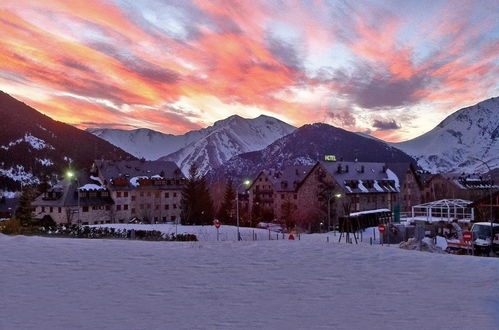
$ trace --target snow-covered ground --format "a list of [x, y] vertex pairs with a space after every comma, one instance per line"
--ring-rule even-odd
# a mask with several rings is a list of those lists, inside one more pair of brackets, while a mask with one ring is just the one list
[[499, 322], [499, 259], [423, 253], [376, 245], [325, 243], [323, 235], [313, 235], [300, 241], [278, 240], [267, 241], [147, 242], [142, 241], [65, 239], [0, 235], [0, 329], [497, 329]]
[[[217, 241], [217, 230], [213, 225], [201, 226], [186, 226], [170, 224], [104, 224], [102, 225], [93, 225], [89, 227], [108, 227], [117, 229], [154, 230], [169, 234], [195, 234], [199, 241]], [[269, 240], [269, 234], [271, 239], [282, 239], [283, 235], [272, 231], [269, 233], [269, 230], [265, 229], [240, 227], [241, 240], [253, 240], [254, 234], [257, 240]], [[218, 241], [233, 241], [237, 240], [237, 227], [223, 225], [219, 228]], [[287, 234], [283, 237], [287, 238]]]

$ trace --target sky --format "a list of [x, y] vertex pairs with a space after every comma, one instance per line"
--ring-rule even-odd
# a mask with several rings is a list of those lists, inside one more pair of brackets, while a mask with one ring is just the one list
[[206, 126], [234, 114], [253, 119], [262, 114], [275, 117], [296, 126], [322, 121], [352, 131], [364, 132], [388, 141], [403, 141], [417, 136], [431, 129], [452, 112], [499, 94], [499, 0], [468, 1], [420, 0], [351, 1], [299, 0], [252, 1], [236, 0], [217, 1], [199, 0], [1, 0], [0, 5], [0, 90], [10, 94], [53, 118], [82, 128], [95, 127], [131, 129], [145, 127], [166, 133], [179, 134]]

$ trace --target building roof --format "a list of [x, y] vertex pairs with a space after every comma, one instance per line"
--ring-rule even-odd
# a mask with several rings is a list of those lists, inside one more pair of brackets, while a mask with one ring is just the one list
[[421, 179], [419, 175], [417, 174], [416, 169], [415, 169], [413, 164], [409, 162], [404, 162], [406, 163], [388, 163], [386, 164], [389, 169], [395, 173], [399, 180], [400, 188], [404, 185], [406, 177], [407, 171], [409, 170], [413, 171], [417, 184], [420, 185], [421, 183]]
[[[95, 160], [94, 162], [96, 169], [101, 177], [105, 180], [104, 184], [110, 183], [116, 185], [117, 179], [125, 179], [124, 185], [120, 185], [120, 189], [135, 189], [139, 187], [141, 180], [154, 180], [158, 182], [158, 180], [185, 179], [185, 177], [177, 165], [171, 161], [156, 161], [134, 160], [122, 160], [118, 161], [108, 160]], [[158, 183], [157, 187], [160, 188], [162, 185]]]
[[271, 173], [270, 178], [275, 190], [284, 192], [287, 191], [295, 191], [303, 180], [312, 169], [314, 165], [299, 165], [295, 166], [290, 166], [278, 171], [274, 171], [274, 173]]
[[499, 188], [499, 186], [495, 185], [490, 179], [477, 174], [468, 174], [460, 173], [462, 174], [454, 173], [442, 173], [441, 176], [451, 182], [460, 189], [467, 190], [474, 190], [495, 189]]
[[266, 175], [272, 185], [274, 190], [278, 192], [288, 192], [295, 191], [311, 170], [315, 166], [311, 165], [296, 165], [294, 166], [289, 166], [281, 170], [263, 170], [257, 177], [262, 173]]
[[320, 163], [325, 170], [330, 174], [347, 194], [353, 193], [357, 194], [368, 193], [376, 193], [399, 192], [400, 188], [399, 180], [396, 174], [386, 167], [386, 163], [362, 162], [329, 162], [321, 161]]
[[[34, 206], [46, 206], [59, 207], [78, 206], [78, 196], [77, 191], [78, 185], [82, 186], [86, 186], [85, 176], [81, 175], [78, 180], [78, 184], [76, 180], [65, 179], [61, 181], [56, 185], [50, 189], [47, 193], [54, 193], [58, 197], [53, 199], [51, 198], [47, 198], [47, 194], [42, 194], [35, 199], [32, 204]], [[113, 200], [109, 197], [81, 197], [79, 203], [80, 206], [89, 206], [110, 205], [114, 204]]]

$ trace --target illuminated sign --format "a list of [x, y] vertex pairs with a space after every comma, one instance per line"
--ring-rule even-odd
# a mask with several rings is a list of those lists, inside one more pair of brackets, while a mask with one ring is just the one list
[[325, 161], [336, 161], [336, 156], [334, 155], [325, 155]]

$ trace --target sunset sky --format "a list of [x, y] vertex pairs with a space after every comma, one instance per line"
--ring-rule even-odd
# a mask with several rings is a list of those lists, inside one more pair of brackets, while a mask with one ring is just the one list
[[446, 1], [426, 0], [347, 1], [295, 0], [268, 1], [106, 0], [1, 0], [0, 5], [0, 90], [10, 94], [54, 118], [81, 127], [149, 128], [167, 133], [179, 134], [206, 126], [236, 113], [249, 119], [265, 113], [297, 126], [314, 122], [324, 122], [353, 131], [362, 131], [390, 141], [409, 139], [427, 131], [453, 111], [499, 94], [499, 2], [495, 0]]

